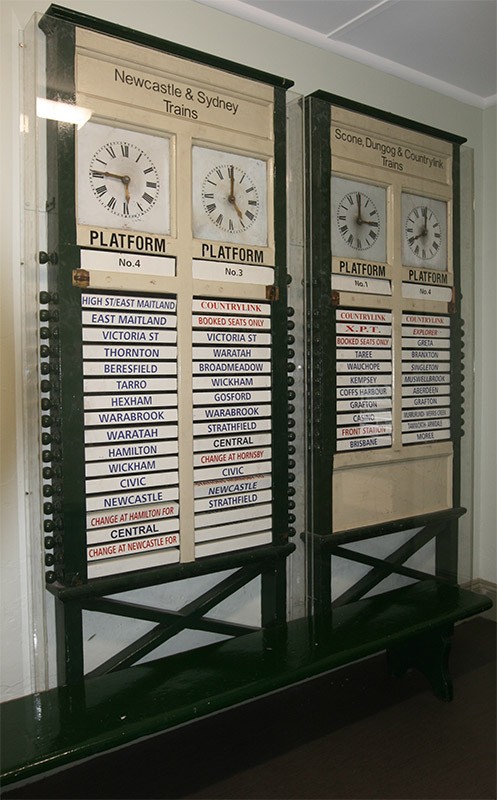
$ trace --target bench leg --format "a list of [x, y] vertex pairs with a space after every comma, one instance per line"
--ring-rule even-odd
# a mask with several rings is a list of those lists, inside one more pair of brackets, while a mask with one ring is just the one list
[[429, 681], [436, 696], [445, 701], [451, 701], [453, 697], [453, 687], [451, 678], [449, 673], [448, 664], [453, 626], [451, 625], [418, 636], [387, 649], [387, 656], [390, 673], [399, 678], [412, 668], [418, 669]]

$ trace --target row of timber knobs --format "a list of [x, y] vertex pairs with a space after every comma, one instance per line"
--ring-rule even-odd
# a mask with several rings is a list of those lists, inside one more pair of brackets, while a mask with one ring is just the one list
[[57, 577], [57, 572], [63, 568], [63, 535], [62, 502], [61, 498], [62, 490], [62, 459], [60, 427], [60, 383], [58, 374], [59, 340], [59, 330], [58, 294], [42, 290], [39, 297], [42, 307], [39, 313], [40, 324], [40, 372], [43, 377], [40, 382], [41, 397], [42, 455], [42, 473], [43, 483], [42, 487], [44, 520], [43, 524], [45, 553], [44, 560], [46, 566], [55, 568], [47, 571], [45, 576], [47, 583], [53, 583]]
[[293, 512], [297, 503], [293, 498], [296, 492], [295, 487], [291, 485], [295, 480], [295, 473], [292, 471], [296, 465], [295, 459], [292, 458], [296, 451], [294, 443], [296, 435], [291, 428], [295, 427], [295, 420], [292, 415], [295, 413], [295, 406], [292, 401], [295, 399], [295, 392], [292, 387], [294, 386], [295, 380], [291, 374], [295, 369], [295, 364], [292, 359], [295, 357], [295, 351], [291, 346], [295, 341], [295, 337], [292, 332], [295, 327], [295, 322], [290, 318], [294, 316], [295, 310], [290, 305], [287, 309], [287, 328], [288, 332], [287, 337], [287, 343], [288, 347], [287, 352], [287, 381], [288, 389], [287, 393], [288, 403], [287, 408], [288, 444], [288, 486], [287, 493], [288, 497], [287, 504], [288, 509], [287, 520], [288, 524], [287, 531], [289, 537], [295, 536], [296, 532], [294, 525], [296, 521], [296, 516]]

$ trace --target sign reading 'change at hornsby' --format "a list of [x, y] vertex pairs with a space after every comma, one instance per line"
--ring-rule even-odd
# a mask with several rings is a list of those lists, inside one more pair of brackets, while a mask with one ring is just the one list
[[139, 555], [141, 568], [179, 561], [179, 504], [177, 397], [177, 342], [176, 299], [171, 297], [149, 297], [98, 292], [82, 293], [84, 408], [88, 577], [94, 577], [130, 569], [132, 559]]

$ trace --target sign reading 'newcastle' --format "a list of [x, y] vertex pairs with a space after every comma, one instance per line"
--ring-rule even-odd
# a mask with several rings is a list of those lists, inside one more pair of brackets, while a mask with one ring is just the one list
[[110, 292], [89, 292], [81, 294], [82, 316], [87, 534], [88, 578], [130, 570], [130, 559], [139, 557], [143, 566], [154, 566], [179, 560], [179, 503], [178, 448], [176, 299], [170, 297], [127, 295]]

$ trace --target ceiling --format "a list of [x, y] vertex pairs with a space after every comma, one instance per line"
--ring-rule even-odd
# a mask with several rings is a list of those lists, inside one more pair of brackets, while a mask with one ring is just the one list
[[470, 104], [483, 108], [497, 103], [497, 0], [196, 0], [201, 3], [359, 62]]

